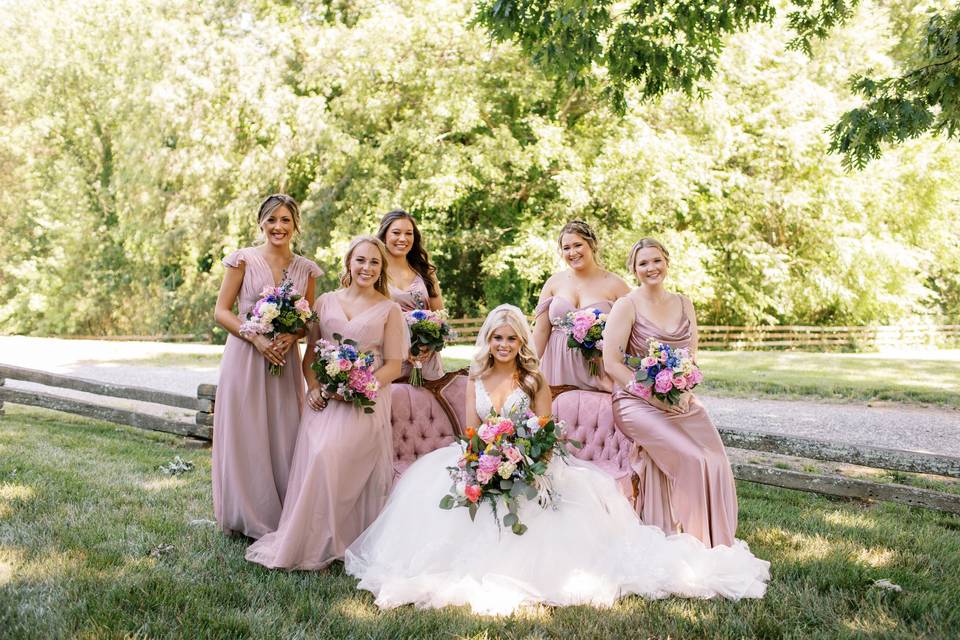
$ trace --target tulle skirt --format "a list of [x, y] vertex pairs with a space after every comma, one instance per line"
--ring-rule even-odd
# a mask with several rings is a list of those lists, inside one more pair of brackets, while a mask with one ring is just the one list
[[651, 599], [674, 595], [702, 598], [721, 596], [733, 599], [763, 597], [769, 577], [769, 563], [753, 556], [744, 542], [708, 548], [690, 534], [667, 536], [657, 527], [643, 526], [612, 478], [589, 463], [573, 459], [552, 461], [549, 473], [558, 496], [552, 507], [542, 508], [534, 501], [521, 501], [520, 519], [529, 529], [520, 537], [498, 525], [489, 505], [484, 503], [472, 522], [466, 509], [441, 510], [438, 502], [452, 487], [446, 467], [455, 465], [460, 455], [460, 445], [454, 444], [421, 457], [400, 479], [380, 516], [345, 552], [346, 571], [360, 580], [358, 587], [372, 592], [381, 609], [411, 604], [425, 609], [468, 604], [475, 613], [506, 614], [533, 604], [610, 606], [620, 597], [634, 593]]

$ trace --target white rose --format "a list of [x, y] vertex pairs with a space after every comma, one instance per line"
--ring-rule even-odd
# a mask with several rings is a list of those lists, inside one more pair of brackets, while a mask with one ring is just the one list
[[539, 419], [536, 415], [527, 420], [526, 425], [527, 428], [532, 434], [540, 429]]

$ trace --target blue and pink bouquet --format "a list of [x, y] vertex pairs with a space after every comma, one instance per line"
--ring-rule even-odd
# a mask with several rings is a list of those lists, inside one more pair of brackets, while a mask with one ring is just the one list
[[673, 348], [652, 338], [648, 342], [648, 351], [646, 355], [626, 355], [625, 360], [626, 365], [635, 371], [635, 380], [628, 385], [628, 391], [646, 399], [653, 397], [675, 405], [683, 392], [691, 390], [703, 380], [703, 375], [686, 348]]
[[[418, 356], [426, 349], [431, 349], [434, 353], [442, 350], [446, 342], [454, 337], [455, 333], [447, 321], [446, 313], [442, 311], [437, 311], [417, 309], [403, 314], [410, 332], [411, 347], [410, 352], [414, 357]], [[416, 386], [423, 385], [422, 362], [416, 361], [409, 377], [409, 384]]]
[[463, 436], [458, 437], [465, 448], [456, 467], [447, 467], [454, 482], [450, 493], [441, 499], [440, 508], [466, 507], [473, 520], [481, 502], [489, 501], [497, 519], [497, 503], [502, 498], [508, 512], [502, 519], [503, 525], [509, 526], [514, 534], [522, 535], [528, 528], [520, 522], [518, 514], [518, 501], [521, 497], [531, 500], [536, 499], [543, 508], [553, 500], [552, 488], [546, 473], [548, 464], [553, 455], [566, 456], [568, 452], [565, 445], [580, 447], [581, 443], [563, 438], [564, 423], [549, 416], [537, 416], [529, 412], [524, 422], [515, 423], [510, 419], [492, 414], [476, 429], [468, 428]]
[[578, 349], [583, 355], [587, 363], [589, 375], [596, 377], [599, 373], [599, 362], [602, 357], [603, 339], [603, 333], [608, 315], [596, 308], [581, 310], [568, 312], [559, 325], [567, 335], [567, 347], [574, 349]]
[[[241, 336], [247, 337], [260, 334], [273, 338], [282, 333], [295, 333], [304, 328], [307, 322], [317, 319], [307, 299], [298, 293], [285, 271], [280, 285], [275, 287], [267, 287], [262, 290], [259, 299], [239, 329]], [[282, 374], [283, 366], [270, 363], [268, 367], [271, 374], [277, 376]]]
[[318, 340], [315, 347], [316, 359], [310, 364], [318, 380], [328, 394], [338, 394], [345, 400], [352, 403], [358, 408], [362, 408], [365, 413], [372, 413], [378, 393], [380, 385], [372, 370], [375, 358], [372, 353], [358, 351], [356, 342], [334, 333], [335, 343], [322, 339]]

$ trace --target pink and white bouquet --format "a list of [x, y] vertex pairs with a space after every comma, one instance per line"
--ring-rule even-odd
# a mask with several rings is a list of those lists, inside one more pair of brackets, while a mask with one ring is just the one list
[[508, 418], [491, 414], [477, 429], [468, 428], [463, 436], [458, 437], [465, 449], [456, 467], [447, 467], [454, 482], [450, 493], [441, 499], [440, 508], [466, 507], [473, 520], [481, 502], [489, 500], [498, 523], [497, 506], [501, 499], [508, 510], [501, 523], [510, 527], [514, 534], [522, 535], [528, 528], [519, 521], [518, 501], [521, 497], [531, 500], [537, 499], [542, 508], [552, 503], [553, 495], [549, 479], [546, 474], [548, 464], [553, 455], [566, 456], [568, 452], [565, 445], [580, 447], [580, 443], [563, 437], [564, 423], [549, 416], [537, 416], [529, 412], [524, 421], [516, 423]]
[[[260, 334], [273, 338], [282, 333], [295, 333], [304, 328], [307, 322], [317, 319], [308, 302], [295, 288], [285, 271], [280, 285], [275, 287], [266, 287], [261, 291], [259, 299], [239, 329], [241, 336], [247, 337]], [[271, 374], [277, 376], [282, 374], [283, 366], [270, 363], [268, 367]]]
[[365, 413], [372, 413], [378, 393], [380, 385], [372, 370], [375, 358], [372, 353], [358, 351], [356, 342], [334, 333], [335, 343], [322, 339], [318, 340], [315, 347], [316, 357], [310, 365], [327, 394], [338, 394], [345, 400], [352, 403], [358, 408], [362, 408]]
[[583, 355], [587, 363], [589, 375], [594, 376], [599, 376], [599, 363], [602, 357], [603, 339], [603, 333], [608, 315], [595, 307], [586, 309], [568, 312], [559, 325], [567, 335], [567, 347], [574, 349], [578, 349]]
[[652, 338], [648, 342], [648, 350], [646, 355], [626, 355], [625, 360], [626, 365], [635, 371], [635, 380], [628, 385], [629, 391], [645, 399], [653, 397], [675, 405], [683, 392], [691, 390], [703, 380], [703, 374], [692, 358], [687, 348], [673, 348]]
[[[410, 352], [415, 358], [428, 348], [437, 353], [442, 350], [446, 342], [454, 337], [455, 333], [447, 321], [447, 317], [444, 311], [437, 311], [416, 309], [404, 314], [405, 319], [410, 332], [411, 345]], [[422, 363], [416, 360], [408, 381], [411, 385], [418, 386], [423, 385]]]

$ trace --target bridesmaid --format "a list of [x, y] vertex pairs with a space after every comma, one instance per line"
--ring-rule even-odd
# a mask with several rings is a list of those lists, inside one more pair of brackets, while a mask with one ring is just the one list
[[644, 237], [632, 247], [627, 263], [640, 285], [615, 303], [605, 330], [603, 356], [607, 373], [614, 381], [613, 412], [616, 425], [635, 445], [630, 460], [640, 480], [636, 509], [644, 523], [658, 526], [669, 534], [680, 531], [694, 535], [709, 546], [732, 545], [735, 539], [738, 509], [735, 485], [729, 462], [718, 432], [702, 405], [691, 392], [684, 393], [677, 405], [670, 405], [655, 398], [644, 400], [625, 389], [634, 378], [632, 370], [623, 363], [624, 353], [637, 354], [645, 352], [648, 339], [653, 338], [672, 347], [687, 347], [695, 359], [697, 348], [697, 324], [693, 306], [686, 297], [666, 290], [664, 284], [669, 268], [669, 254], [659, 241]]
[[[391, 399], [390, 384], [398, 375], [410, 341], [400, 307], [389, 299], [387, 287], [387, 253], [383, 243], [371, 235], [354, 239], [345, 257], [340, 289], [322, 294], [315, 305], [320, 327], [311, 327], [303, 368], [309, 390], [291, 467], [290, 480], [277, 530], [262, 537], [247, 549], [246, 559], [273, 568], [320, 570], [343, 556], [347, 547], [376, 518], [384, 504], [394, 476], [392, 437], [390, 421]], [[375, 375], [381, 385], [373, 412], [369, 414], [338, 396], [326, 396], [310, 366], [318, 337], [333, 341], [335, 333], [357, 341], [359, 349], [376, 355]]]
[[611, 391], [611, 383], [600, 362], [600, 376], [590, 376], [587, 362], [580, 352], [567, 346], [567, 335], [557, 324], [571, 311], [593, 308], [609, 313], [615, 300], [627, 294], [630, 288], [620, 277], [602, 268], [597, 261], [597, 239], [589, 224], [574, 219], [563, 226], [558, 239], [561, 255], [569, 268], [550, 277], [544, 285], [534, 314], [536, 319], [534, 338], [536, 352], [541, 362], [541, 369], [550, 385], [573, 385], [582, 389]]
[[[387, 247], [387, 265], [389, 269], [389, 290], [391, 299], [398, 303], [404, 312], [420, 309], [442, 310], [443, 303], [434, 265], [430, 262], [428, 253], [423, 246], [421, 234], [413, 217], [403, 210], [395, 210], [383, 215], [376, 235]], [[422, 353], [418, 356], [411, 358], [403, 364], [401, 376], [408, 377], [415, 360], [421, 361], [423, 379], [430, 380], [441, 378], [444, 374], [440, 353]]]
[[[304, 396], [304, 384], [299, 368], [299, 352], [294, 346], [301, 336], [282, 334], [271, 340], [262, 335], [243, 337], [239, 332], [241, 324], [264, 288], [279, 285], [285, 274], [312, 305], [314, 297], [314, 279], [322, 273], [315, 263], [291, 251], [291, 239], [300, 229], [299, 205], [289, 195], [275, 194], [265, 199], [259, 208], [257, 224], [267, 240], [262, 245], [240, 249], [223, 259], [226, 270], [215, 307], [215, 321], [229, 333], [222, 358], [215, 404], [212, 459], [213, 502], [216, 520], [224, 532], [257, 538], [277, 527], [287, 486], [288, 477]], [[282, 375], [274, 376], [268, 372], [268, 364], [284, 365]], [[232, 311], [235, 301], [238, 305], [238, 315]]]

